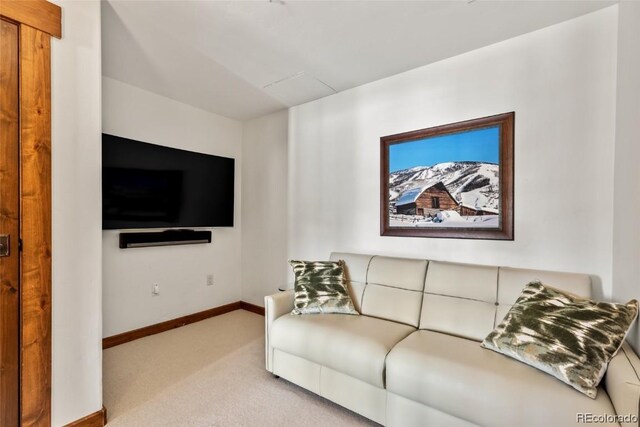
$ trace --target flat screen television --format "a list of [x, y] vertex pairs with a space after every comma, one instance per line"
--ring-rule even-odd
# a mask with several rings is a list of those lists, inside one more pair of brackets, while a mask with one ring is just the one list
[[102, 207], [103, 229], [176, 228], [203, 227], [232, 227], [234, 214], [234, 159], [182, 150], [133, 140], [107, 134], [102, 134]]

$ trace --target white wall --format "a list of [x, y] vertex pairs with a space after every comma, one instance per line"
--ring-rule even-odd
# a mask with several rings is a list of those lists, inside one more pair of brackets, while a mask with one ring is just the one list
[[242, 300], [260, 306], [264, 306], [264, 296], [277, 292], [278, 287], [286, 287], [288, 266], [286, 262], [287, 252], [287, 170], [288, 112], [284, 110], [245, 123], [243, 131], [242, 160], [243, 164], [242, 181]]
[[52, 426], [61, 426], [101, 409], [102, 403], [101, 230], [101, 113], [100, 90], [101, 80], [100, 2], [95, 0], [83, 2], [56, 0], [63, 10], [63, 36], [62, 40], [52, 39], [52, 237], [53, 241], [52, 338]]
[[[118, 249], [118, 230], [103, 231], [103, 333], [105, 337], [240, 300], [241, 294], [241, 230], [240, 206], [242, 123], [225, 118], [140, 89], [103, 76], [103, 132], [132, 139], [199, 152], [236, 158], [235, 219], [233, 228], [213, 228], [212, 244], [126, 249]], [[151, 296], [152, 283], [159, 283], [160, 296]], [[206, 286], [206, 274], [214, 274], [214, 286]]]
[[[637, 214], [640, 210], [640, 125], [640, 50], [637, 45], [640, 38], [640, 2], [621, 2], [619, 6], [617, 98], [617, 116], [615, 158], [613, 252], [613, 298], [620, 302], [625, 302], [633, 298], [640, 299], [640, 229], [637, 224]], [[640, 329], [637, 325], [629, 337], [636, 350], [640, 354]]]
[[[289, 256], [307, 259], [326, 259], [332, 250], [349, 251], [588, 273], [595, 276], [597, 297], [611, 296], [612, 287], [613, 151], [615, 133], [617, 10], [615, 6], [579, 18], [369, 84], [291, 109], [289, 120]], [[379, 232], [379, 140], [381, 136], [501, 113], [515, 110], [515, 242], [497, 241], [380, 237]]]

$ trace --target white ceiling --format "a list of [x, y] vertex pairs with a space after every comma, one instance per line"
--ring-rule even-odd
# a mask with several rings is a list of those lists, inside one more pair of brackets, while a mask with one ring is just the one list
[[102, 2], [102, 67], [104, 75], [197, 107], [235, 119], [246, 120], [335, 93], [579, 16], [615, 3], [611, 1], [283, 1], [153, 1], [110, 0]]

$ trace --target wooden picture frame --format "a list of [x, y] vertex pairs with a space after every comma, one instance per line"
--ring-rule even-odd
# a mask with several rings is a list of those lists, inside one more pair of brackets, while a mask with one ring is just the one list
[[387, 136], [380, 137], [380, 235], [386, 236], [425, 237], [502, 240], [514, 240], [514, 208], [513, 204], [514, 182], [514, 130], [515, 112], [502, 114]]

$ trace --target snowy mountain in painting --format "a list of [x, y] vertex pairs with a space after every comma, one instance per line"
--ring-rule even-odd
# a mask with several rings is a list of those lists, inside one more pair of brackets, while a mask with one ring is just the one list
[[440, 163], [429, 167], [425, 166], [420, 166], [394, 172], [389, 175], [390, 202], [394, 202], [399, 196], [408, 191], [418, 191], [431, 186], [441, 181], [454, 198], [460, 203], [469, 207], [493, 209], [497, 210], [499, 206], [499, 168], [498, 164], [470, 161], [450, 162]]

